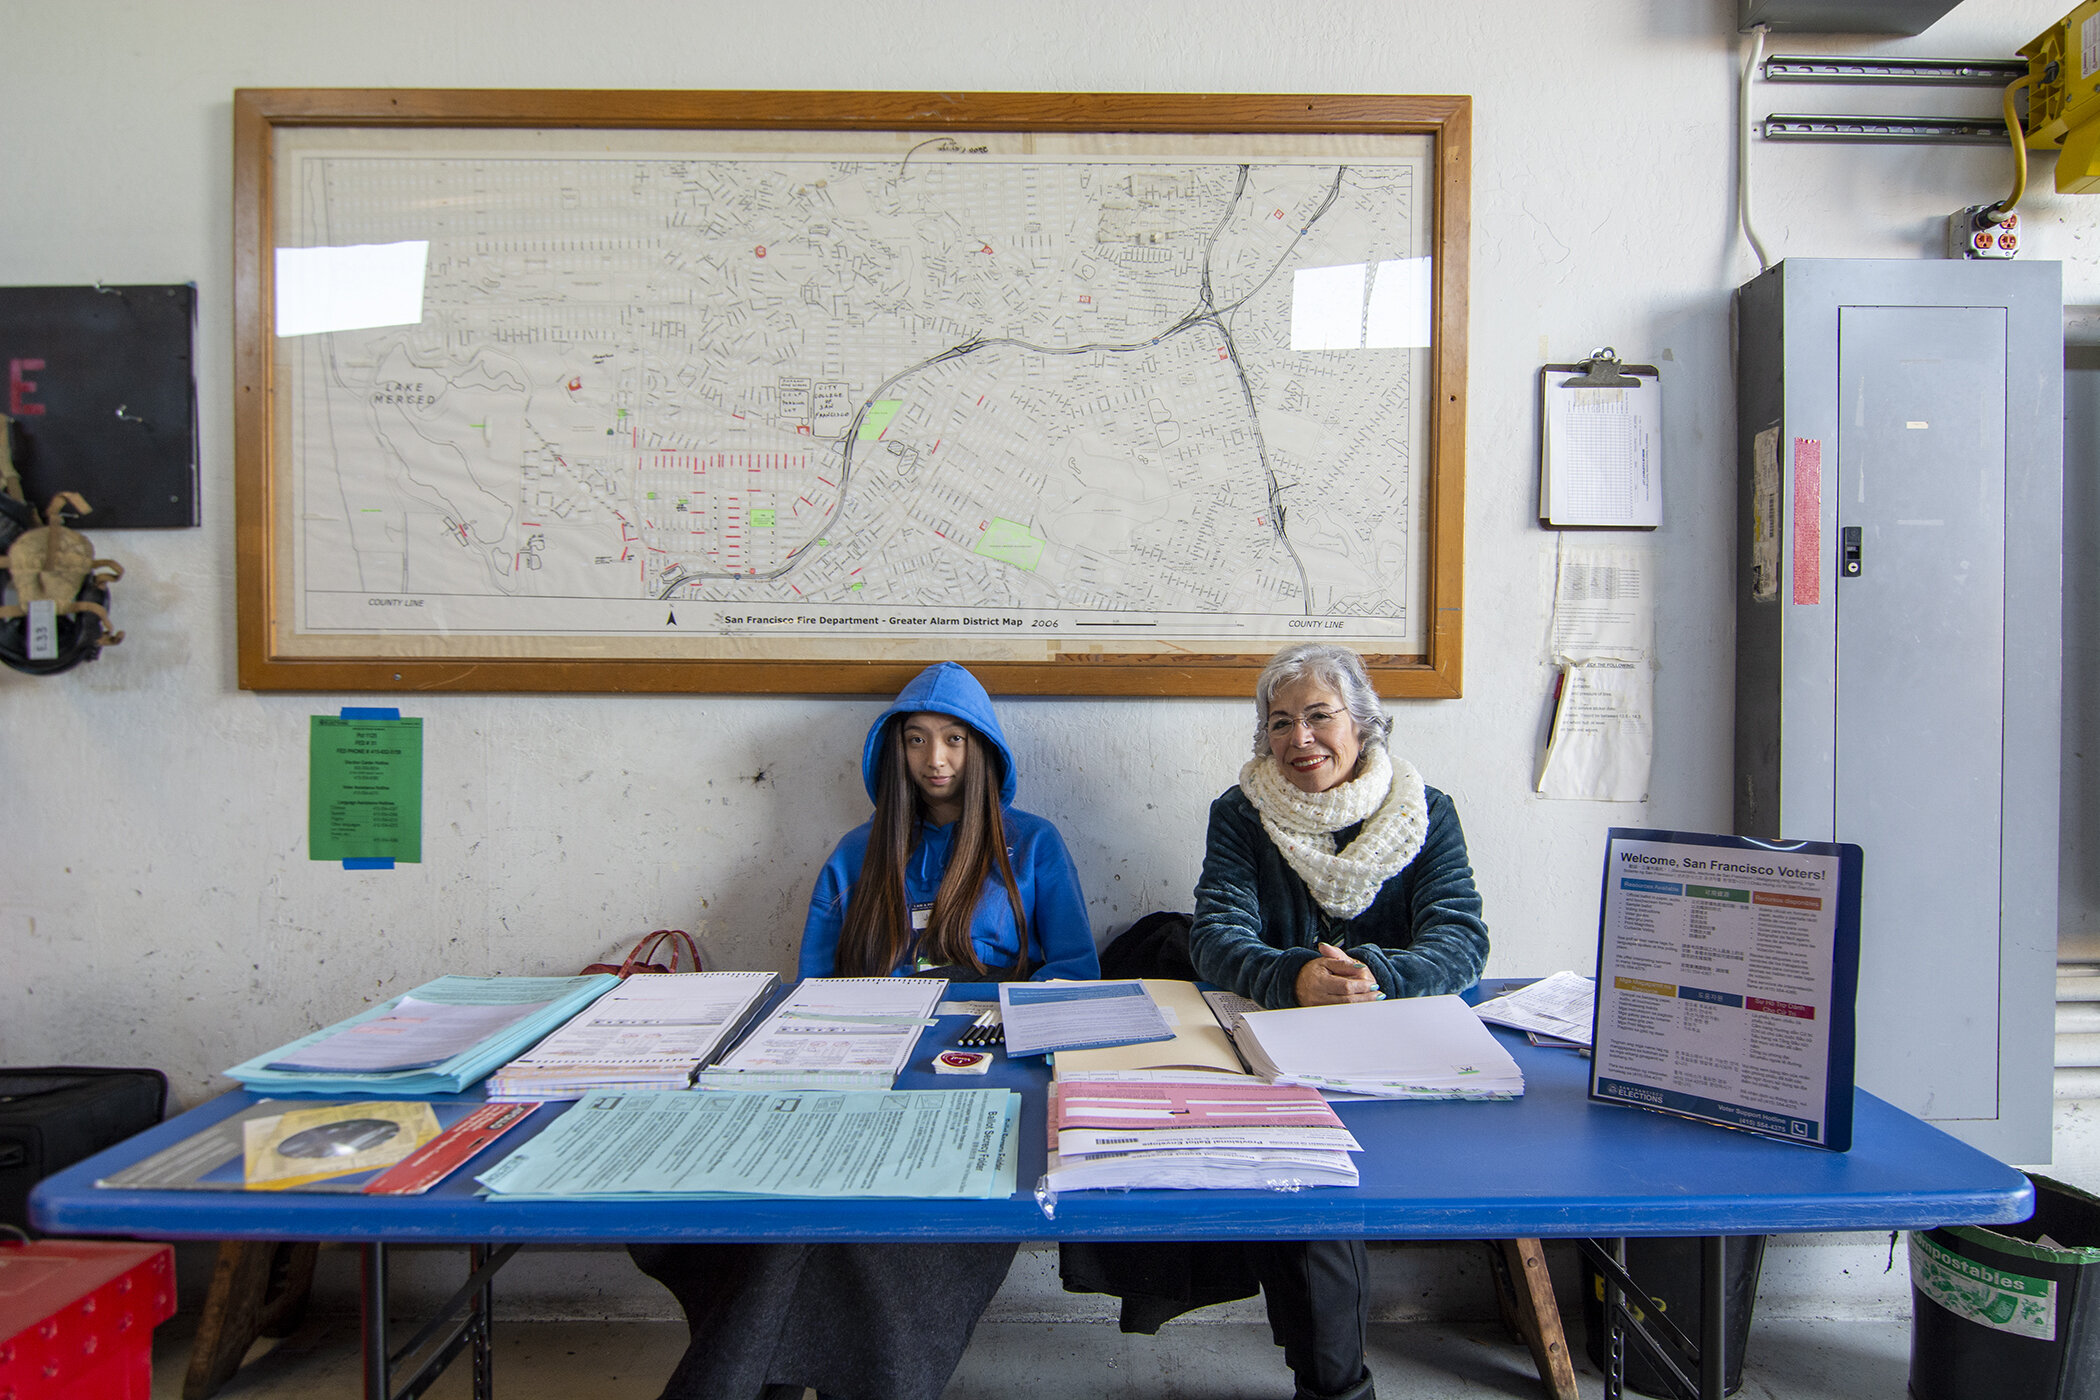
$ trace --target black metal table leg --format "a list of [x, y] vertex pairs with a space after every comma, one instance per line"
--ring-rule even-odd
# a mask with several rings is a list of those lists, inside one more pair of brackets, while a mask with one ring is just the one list
[[[1608, 1326], [1608, 1364], [1605, 1382], [1605, 1400], [1622, 1400], [1625, 1368], [1625, 1335], [1622, 1306], [1625, 1300], [1616, 1275], [1606, 1272], [1604, 1308]], [[1611, 1256], [1623, 1267], [1625, 1256], [1625, 1239], [1617, 1238], [1610, 1241]]]
[[[1694, 1342], [1667, 1315], [1651, 1306], [1651, 1300], [1625, 1269], [1625, 1240], [1580, 1239], [1577, 1246], [1604, 1279], [1611, 1357], [1605, 1380], [1606, 1400], [1622, 1400], [1627, 1341], [1638, 1342], [1644, 1359], [1655, 1368], [1664, 1385], [1683, 1400], [1721, 1400], [1720, 1380], [1707, 1384], [1707, 1357], [1720, 1358], [1723, 1348], [1706, 1346], [1711, 1320], [1701, 1323], [1702, 1342]], [[1697, 1380], [1685, 1367], [1694, 1366], [1699, 1372]]]
[[[365, 1400], [418, 1400], [463, 1350], [472, 1349], [472, 1384], [475, 1400], [493, 1400], [493, 1277], [520, 1249], [520, 1245], [469, 1245], [469, 1277], [428, 1323], [397, 1352], [390, 1345], [388, 1325], [388, 1272], [385, 1244], [362, 1244], [362, 1342]], [[398, 1390], [393, 1387], [396, 1374], [404, 1377]]]
[[[493, 1400], [493, 1271], [481, 1275], [482, 1281], [474, 1302], [473, 1389], [475, 1400]], [[469, 1248], [470, 1274], [479, 1274], [488, 1260], [489, 1249], [482, 1245], [474, 1245]]]
[[386, 1246], [381, 1242], [360, 1245], [362, 1307], [361, 1332], [365, 1400], [390, 1400], [390, 1371], [387, 1332], [387, 1304], [388, 1296]]
[[1708, 1236], [1701, 1239], [1702, 1308], [1699, 1363], [1700, 1367], [1699, 1386], [1700, 1400], [1724, 1400], [1726, 1367], [1728, 1279], [1726, 1265], [1726, 1236]]

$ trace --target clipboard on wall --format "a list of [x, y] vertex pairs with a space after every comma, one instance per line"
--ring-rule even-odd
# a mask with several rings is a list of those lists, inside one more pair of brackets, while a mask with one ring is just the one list
[[1660, 452], [1662, 409], [1658, 367], [1622, 364], [1611, 347], [1602, 347], [1577, 364], [1547, 364], [1540, 370], [1541, 428], [1539, 519], [1546, 528], [1598, 528], [1653, 529], [1661, 525], [1662, 496]]

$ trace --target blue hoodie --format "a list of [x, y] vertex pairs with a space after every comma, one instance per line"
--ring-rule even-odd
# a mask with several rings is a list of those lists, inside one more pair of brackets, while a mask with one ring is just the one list
[[[871, 800], [876, 797], [882, 732], [894, 716], [922, 712], [940, 713], [965, 722], [999, 752], [1003, 770], [1000, 798], [1008, 855], [1030, 931], [1029, 963], [1031, 979], [1099, 977], [1098, 956], [1075, 868], [1059, 832], [1049, 821], [1011, 806], [1017, 787], [1016, 765], [985, 690], [968, 669], [953, 663], [940, 663], [916, 676], [870, 726], [863, 751], [863, 778]], [[819, 874], [809, 909], [799, 955], [799, 976], [834, 976], [838, 942], [851, 890], [860, 872], [872, 830], [871, 820], [843, 836]], [[1011, 904], [995, 870], [987, 880], [972, 921], [972, 939], [979, 960], [990, 970], [1010, 966], [1017, 960], [1018, 936]], [[911, 906], [934, 902], [953, 848], [954, 825], [922, 825], [906, 872], [906, 897]]]

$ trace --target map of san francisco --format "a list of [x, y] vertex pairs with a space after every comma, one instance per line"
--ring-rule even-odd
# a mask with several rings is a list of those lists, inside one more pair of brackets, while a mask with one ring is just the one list
[[[1242, 652], [1327, 629], [1403, 650], [1419, 642], [1428, 326], [1424, 155], [1405, 138], [1359, 159], [1100, 156], [1035, 139], [910, 136], [894, 150], [715, 154], [498, 149], [436, 154], [319, 148], [281, 164], [280, 244], [315, 247], [428, 241], [421, 323], [280, 340], [297, 477], [293, 593], [301, 633], [564, 635], [842, 640], [939, 633], [1009, 656], [1104, 642]], [[1397, 287], [1409, 333], [1378, 332], [1380, 297]], [[1331, 295], [1309, 311], [1307, 272]]]

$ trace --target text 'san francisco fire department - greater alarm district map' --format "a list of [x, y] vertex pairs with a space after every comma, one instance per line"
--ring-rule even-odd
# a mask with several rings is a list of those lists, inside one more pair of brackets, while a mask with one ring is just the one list
[[1420, 645], [1430, 295], [1426, 142], [1336, 143], [1337, 154], [1227, 157], [1191, 137], [1186, 152], [1142, 160], [1088, 152], [1084, 139], [858, 134], [838, 150], [718, 154], [495, 148], [438, 152], [317, 147], [280, 162], [279, 245], [317, 248], [427, 240], [420, 323], [282, 338], [278, 349], [298, 524], [291, 584], [298, 633], [804, 639], [976, 638], [978, 655], [1052, 655], [1076, 645], [1245, 652], [1330, 633], [1400, 652]]

